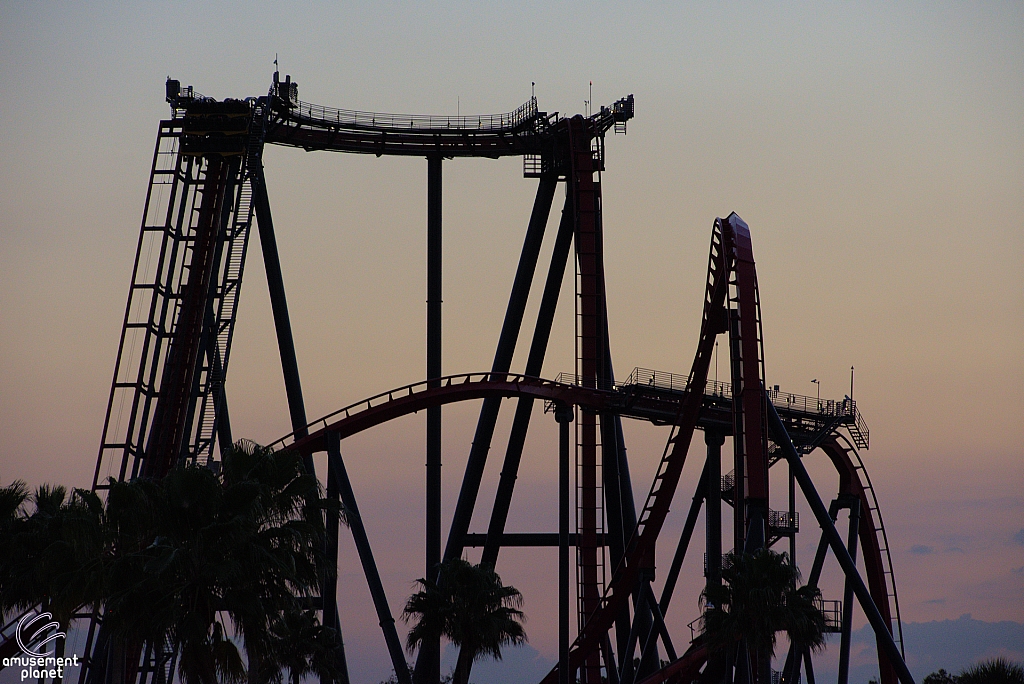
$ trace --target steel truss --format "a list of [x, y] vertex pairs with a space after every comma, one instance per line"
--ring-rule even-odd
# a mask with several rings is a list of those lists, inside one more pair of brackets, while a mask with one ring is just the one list
[[[268, 97], [218, 103], [168, 80], [173, 119], [161, 123], [94, 484], [102, 490], [108, 478], [159, 477], [177, 462], [193, 459], [216, 467], [217, 448], [232, 443], [224, 385], [252, 217], [256, 216], [266, 267], [293, 432], [274, 445], [299, 451], [312, 473], [314, 452], [327, 452], [326, 494], [341, 501], [399, 682], [436, 682], [439, 678], [439, 643], [423, 644], [414, 671], [409, 671], [341, 451], [342, 439], [420, 409], [428, 411], [426, 569], [429, 577], [442, 559], [459, 557], [468, 546], [482, 546], [482, 562], [494, 567], [503, 546], [559, 546], [560, 661], [543, 683], [747, 681], [767, 684], [768, 664], [711, 659], [697, 623], [688, 646], [664, 624], [700, 511], [707, 510], [707, 582], [721, 582], [721, 507], [733, 506], [735, 549], [755, 550], [788, 539], [793, 550], [799, 523], [794, 508], [798, 484], [824, 533], [807, 582], [816, 583], [829, 548], [846, 572], [845, 612], [834, 602], [835, 626], [841, 633], [841, 682], [847, 674], [852, 596], [856, 596], [876, 632], [882, 684], [912, 683], [904, 661], [895, 583], [877, 499], [857, 450], [868, 447], [868, 431], [854, 401], [818, 402], [766, 388], [759, 297], [749, 229], [736, 214], [714, 222], [697, 353], [686, 377], [636, 368], [624, 382], [614, 378], [605, 294], [601, 184], [607, 130], [623, 131], [633, 115], [632, 95], [585, 118], [539, 112], [535, 98], [510, 114], [463, 118], [386, 115], [325, 108], [300, 102], [295, 84], [276, 75]], [[330, 151], [421, 156], [428, 159], [427, 380], [373, 396], [309, 424], [306, 417], [262, 158], [266, 143]], [[538, 189], [491, 369], [483, 374], [441, 375], [441, 171], [444, 158], [523, 156], [525, 177], [538, 178]], [[504, 531], [526, 437], [538, 399], [559, 423], [559, 532], [515, 534]], [[441, 406], [482, 398], [480, 415], [443, 553], [440, 517]], [[175, 654], [166, 644], [149, 644], [111, 669], [100, 615], [92, 616], [83, 681], [170, 682]], [[704, 430], [707, 458], [659, 598], [654, 591], [655, 550], [696, 429]], [[646, 500], [637, 512], [622, 432], [623, 417], [670, 426], [671, 433]], [[572, 248], [576, 279], [576, 367], [573, 375], [545, 381], [541, 375], [560, 290]], [[514, 374], [511, 367], [556, 190], [565, 184], [565, 198], [524, 370]], [[515, 412], [486, 533], [469, 531], [502, 399], [516, 399]], [[825, 451], [840, 474], [840, 492], [826, 510], [801, 460], [817, 447]], [[784, 459], [791, 469], [789, 511], [769, 509], [768, 469]], [[732, 362], [731, 383], [707, 382], [716, 339], [727, 334]], [[323, 624], [339, 629], [334, 571], [325, 567], [322, 591]], [[576, 548], [578, 636], [569, 644], [569, 546]], [[781, 681], [798, 681], [802, 666], [813, 680], [809, 654], [789, 652]], [[721, 448], [727, 435], [734, 438], [733, 471], [722, 476]], [[842, 541], [834, 523], [841, 506], [852, 510], [848, 540]], [[330, 519], [327, 554], [337, 556], [339, 520]], [[570, 523], [570, 457], [575, 463], [575, 530]], [[853, 560], [859, 551], [866, 573], [865, 584]], [[570, 422], [575, 422], [575, 454], [570, 456]]]

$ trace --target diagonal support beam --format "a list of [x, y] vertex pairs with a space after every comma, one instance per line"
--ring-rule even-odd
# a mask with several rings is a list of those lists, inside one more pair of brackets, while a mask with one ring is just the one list
[[706, 461], [696, 489], [691, 504], [666, 580], [658, 606], [661, 614], [667, 614], [672, 595], [696, 524], [699, 513], [704, 502], [707, 488], [709, 469]]
[[[493, 567], [496, 563], [500, 548], [500, 541], [507, 519], [530, 420], [534, 400], [530, 398], [520, 398], [515, 412], [487, 532], [487, 540], [482, 554], [481, 563]], [[573, 237], [573, 229], [568, 201], [563, 211], [556, 237], [525, 370], [526, 376], [539, 376], [542, 370]]]
[[340, 450], [340, 439], [337, 433], [332, 432], [327, 435], [328, 459], [328, 478], [337, 489], [346, 513], [347, 519], [366, 579], [397, 678], [400, 684], [412, 684], [412, 679], [406, 663], [402, 646], [395, 627], [395, 621], [391, 613], [374, 558], [358, 508], [354, 494]]
[[[657, 631], [660, 635], [665, 646], [669, 662], [674, 662], [678, 658], [664, 620], [664, 616], [657, 603], [650, 583], [644, 583], [644, 590], [647, 594], [647, 599], [651, 607]], [[653, 647], [656, 633], [653, 629], [648, 638], [648, 644], [645, 645], [645, 651]]]
[[[542, 243], [544, 233], [557, 183], [557, 175], [547, 173], [540, 181], [521, 256], [492, 365], [492, 373], [507, 373], [510, 369]], [[445, 559], [458, 557], [463, 552], [465, 535], [469, 528], [500, 406], [500, 398], [484, 399], [444, 554]]]
[[[253, 199], [276, 330], [292, 429], [299, 438], [307, 435], [307, 421], [296, 355], [279, 256], [262, 161], [253, 164]], [[303, 459], [307, 472], [315, 474], [312, 454], [306, 454]]]
[[889, 627], [876, 606], [865, 583], [860, 576], [855, 563], [845, 545], [801, 460], [772, 403], [766, 401], [769, 426], [774, 441], [779, 445], [794, 471], [795, 477], [846, 576], [848, 582], [852, 583], [854, 593], [866, 614], [878, 641], [902, 684], [916, 684], [889, 631]]
[[[849, 676], [853, 608], [852, 602], [853, 596], [853, 588], [849, 578], [846, 579], [844, 591], [844, 609], [842, 618], [838, 684], [848, 684]], [[860, 497], [851, 497], [849, 512], [848, 548], [852, 559], [856, 562], [857, 550], [857, 536], [859, 532], [860, 502]]]
[[[557, 174], [545, 173], [540, 180], [521, 255], [492, 365], [492, 373], [507, 373], [510, 369], [539, 255], [543, 242], [543, 238], [557, 184]], [[502, 399], [495, 397], [484, 399], [444, 552], [444, 559], [458, 558], [462, 553], [477, 498]], [[422, 654], [417, 662], [417, 678], [426, 671], [426, 666], [419, 663], [424, 659]], [[520, 441], [524, 441], [529, 415], [529, 405], [525, 409], [527, 423], [522, 426]], [[436, 570], [428, 567], [428, 576]], [[514, 442], [510, 436], [510, 448]], [[520, 410], [525, 405], [520, 401]]]

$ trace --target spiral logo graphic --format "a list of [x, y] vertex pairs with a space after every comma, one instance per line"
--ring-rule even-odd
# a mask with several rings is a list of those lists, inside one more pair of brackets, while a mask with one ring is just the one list
[[[27, 642], [40, 650], [47, 644], [59, 638], [66, 638], [66, 632], [57, 631], [60, 625], [52, 619], [52, 613], [46, 612], [37, 614], [27, 614], [19, 621], [15, 636], [19, 647], [26, 655], [38, 657], [45, 657], [46, 653], [38, 652], [26, 645], [26, 641], [23, 637], [27, 632], [34, 629]], [[51, 628], [55, 631], [37, 644], [33, 642]], [[42, 620], [51, 620], [41, 625], [35, 625]]]

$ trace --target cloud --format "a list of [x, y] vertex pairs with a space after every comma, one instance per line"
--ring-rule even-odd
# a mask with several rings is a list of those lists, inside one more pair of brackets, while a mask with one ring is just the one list
[[[903, 622], [903, 630], [908, 666], [917, 681], [940, 668], [955, 673], [983, 659], [1003, 654], [1012, 660], [1020, 660], [1023, 655], [1021, 646], [1024, 642], [1024, 623], [1010, 621], [992, 622], [976, 620], [967, 612], [954, 619], [926, 622]], [[851, 663], [850, 681], [866, 681], [877, 676], [877, 662]], [[875, 638], [870, 624], [853, 632], [853, 643], [874, 646]], [[815, 673], [821, 681], [836, 681], [838, 660], [823, 664], [823, 674], [819, 675], [816, 663]]]
[[1017, 574], [1024, 575], [1024, 566], [1023, 566], [1016, 568], [1012, 568], [1011, 571], [1015, 574]]
[[1019, 545], [1024, 546], [1024, 528], [1023, 528], [1013, 535], [1013, 540]]
[[917, 544], [918, 545], [914, 545], [910, 548], [910, 552], [917, 555], [928, 555], [934, 553], [934, 548], [930, 546]]
[[947, 599], [941, 598], [937, 598], [935, 599], [931, 599], [924, 602], [927, 604], [933, 604], [938, 605], [945, 604], [946, 600]]

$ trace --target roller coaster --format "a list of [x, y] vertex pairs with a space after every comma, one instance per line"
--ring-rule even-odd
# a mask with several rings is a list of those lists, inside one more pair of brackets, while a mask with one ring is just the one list
[[[398, 682], [435, 683], [440, 679], [440, 641], [424, 642], [414, 668], [409, 669], [340, 447], [343, 439], [417, 411], [426, 412], [425, 572], [434, 577], [441, 561], [482, 546], [481, 563], [495, 567], [502, 547], [559, 547], [559, 660], [542, 683], [764, 682], [765, 665], [711, 657], [702, 622], [691, 623], [689, 635], [671, 634], [665, 621], [700, 513], [707, 527], [704, 576], [708, 585], [722, 582], [723, 510], [732, 509], [732, 549], [753, 551], [787, 541], [793, 559], [800, 525], [795, 493], [800, 490], [823, 532], [805, 582], [816, 586], [829, 550], [844, 571], [844, 597], [820, 603], [832, 632], [840, 634], [839, 682], [848, 682], [854, 598], [876, 634], [880, 684], [913, 684], [904, 660], [899, 604], [881, 511], [860, 453], [870, 446], [867, 426], [852, 396], [839, 401], [788, 394], [766, 384], [760, 303], [750, 229], [736, 214], [714, 220], [697, 350], [687, 375], [637, 368], [624, 380], [615, 380], [610, 346], [605, 285], [601, 181], [607, 132], [624, 133], [635, 112], [632, 94], [587, 116], [541, 112], [535, 98], [508, 114], [457, 117], [384, 114], [322, 107], [298, 100], [298, 84], [275, 73], [268, 96], [216, 101], [168, 78], [165, 94], [173, 115], [159, 124], [142, 224], [93, 484], [101, 492], [110, 478], [161, 477], [183, 460], [216, 467], [220, 452], [233, 443], [225, 386], [247, 251], [255, 218], [267, 276], [292, 430], [272, 446], [301, 452], [307, 469], [315, 473], [313, 453], [327, 452], [327, 470], [320, 477], [329, 497], [341, 500]], [[262, 157], [266, 144], [336, 152], [427, 158], [427, 291], [426, 378], [349, 405], [315, 421], [307, 420]], [[523, 175], [539, 182], [492, 365], [488, 371], [441, 376], [441, 183], [443, 162], [457, 157], [507, 157], [523, 157]], [[505, 528], [530, 422], [548, 414], [559, 424], [559, 518], [556, 532], [508, 533]], [[482, 402], [448, 537], [441, 550], [441, 406], [464, 401]], [[655, 593], [655, 552], [697, 429], [703, 432], [707, 455], [658, 597]], [[645, 420], [671, 431], [646, 500], [636, 508], [621, 420]], [[571, 257], [575, 272], [576, 369], [550, 380], [541, 377], [562, 282]], [[514, 399], [514, 415], [486, 532], [469, 532], [501, 404]], [[104, 654], [102, 614], [81, 614], [87, 632], [82, 684], [114, 681]], [[169, 644], [146, 644], [130, 679], [145, 684], [173, 682], [176, 654]], [[840, 487], [826, 507], [803, 462], [820, 450], [838, 474]], [[564, 183], [565, 197], [543, 286], [533, 287], [557, 184]], [[770, 684], [815, 680], [812, 654], [793, 646]], [[533, 289], [541, 289], [536, 323], [523, 372], [510, 368]], [[770, 508], [769, 469], [783, 463], [789, 470], [788, 504], [783, 511]], [[710, 381], [708, 376], [716, 342], [724, 334], [730, 352], [730, 382]], [[335, 581], [323, 582], [322, 624], [341, 630]], [[338, 555], [339, 520], [328, 518], [328, 554]], [[731, 470], [723, 474], [722, 448], [728, 436], [732, 444]], [[843, 509], [849, 512], [846, 540], [835, 525]], [[574, 597], [577, 634], [569, 634]], [[576, 596], [568, 578], [574, 565]]]

